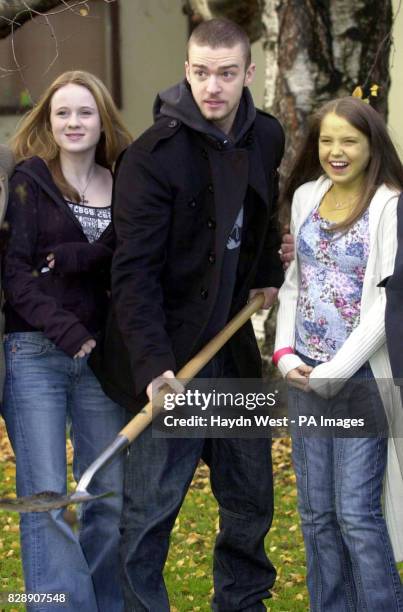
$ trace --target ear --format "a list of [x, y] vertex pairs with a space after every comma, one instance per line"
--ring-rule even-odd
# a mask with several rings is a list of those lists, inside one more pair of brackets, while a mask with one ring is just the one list
[[186, 59], [185, 64], [185, 75], [188, 82], [190, 85], [190, 68], [189, 63]]
[[252, 63], [251, 63], [247, 69], [245, 75], [244, 86], [249, 86], [252, 82], [254, 78], [256, 69], [256, 64]]

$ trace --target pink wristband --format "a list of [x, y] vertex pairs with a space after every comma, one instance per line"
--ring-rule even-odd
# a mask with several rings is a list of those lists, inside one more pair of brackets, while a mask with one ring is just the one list
[[294, 349], [291, 347], [286, 347], [275, 351], [275, 352], [272, 357], [272, 362], [275, 367], [277, 367], [279, 361], [282, 356], [288, 354], [294, 354]]

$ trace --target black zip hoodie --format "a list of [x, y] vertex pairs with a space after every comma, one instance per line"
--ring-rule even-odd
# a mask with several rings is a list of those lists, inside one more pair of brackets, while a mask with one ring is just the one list
[[[70, 356], [74, 356], [86, 340], [93, 338], [102, 327], [108, 305], [107, 282], [114, 243], [113, 230], [111, 224], [97, 241], [89, 243], [78, 221], [65, 202], [53, 179], [45, 162], [36, 156], [17, 165], [10, 183], [10, 195], [6, 219], [10, 225], [10, 238], [3, 262], [3, 286], [6, 298], [5, 309], [5, 333], [31, 331], [41, 331], [53, 342]], [[50, 252], [55, 254], [55, 270], [49, 270], [46, 257]]]
[[241, 142], [253, 125], [256, 115], [256, 109], [252, 97], [248, 88], [244, 88], [232, 131], [230, 137], [223, 132], [210, 121], [206, 120], [202, 115], [194, 99], [187, 81], [184, 80], [179, 83], [159, 93], [154, 103], [153, 111], [154, 119], [157, 120], [160, 115], [168, 116], [179, 120], [191, 129], [200, 133], [204, 136], [210, 138], [217, 140], [227, 148], [237, 147], [241, 146]]

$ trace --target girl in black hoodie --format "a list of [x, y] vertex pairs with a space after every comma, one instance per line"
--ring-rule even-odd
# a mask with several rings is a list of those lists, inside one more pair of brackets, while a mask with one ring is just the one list
[[[47, 90], [38, 103], [23, 120], [11, 143], [18, 163], [11, 184], [7, 217], [11, 232], [4, 263], [6, 379], [4, 401], [4, 417], [16, 457], [17, 492], [21, 497], [46, 490], [66, 494], [66, 423], [70, 423], [74, 454], [74, 476], [77, 481], [85, 469], [113, 439], [124, 423], [124, 410], [106, 397], [87, 364], [88, 357], [95, 345], [106, 312], [109, 269], [113, 246], [113, 234], [111, 226], [112, 165], [130, 139], [108, 91], [95, 76], [79, 70], [63, 73]], [[93, 494], [113, 490], [118, 495], [89, 503], [82, 509], [80, 530], [76, 534], [63, 518], [63, 511], [22, 514], [20, 528], [26, 590], [35, 593], [66, 592], [67, 610], [118, 612], [124, 609], [118, 574], [118, 528], [122, 497], [122, 460], [117, 460], [99, 473], [92, 486]], [[27, 608], [39, 612], [43, 608], [38, 604]], [[54, 608], [47, 603], [47, 612]]]

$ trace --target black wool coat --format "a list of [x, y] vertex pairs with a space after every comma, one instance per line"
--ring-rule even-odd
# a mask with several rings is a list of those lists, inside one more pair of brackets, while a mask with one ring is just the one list
[[[279, 237], [274, 218], [278, 193], [278, 169], [284, 149], [284, 138], [281, 126], [275, 118], [258, 110], [254, 123], [237, 147], [226, 150], [221, 142], [195, 131], [178, 120], [163, 116], [127, 150], [119, 167], [113, 202], [113, 219], [117, 242], [112, 268], [112, 288], [113, 306], [109, 316], [103, 343], [91, 358], [91, 364], [106, 392], [116, 401], [132, 410], [138, 410], [145, 399], [144, 390], [151, 380], [167, 370], [176, 371], [200, 349], [204, 333], [214, 306], [220, 282], [225, 282], [220, 273], [227, 239], [239, 211], [238, 181], [246, 170], [247, 191], [244, 201], [244, 219], [235, 290], [229, 315], [233, 316], [245, 305], [250, 288], [279, 287], [283, 280], [283, 269], [278, 255]], [[261, 373], [261, 360], [250, 321], [229, 342], [238, 374], [243, 377], [258, 377]], [[248, 161], [245, 171], [245, 154]]]

